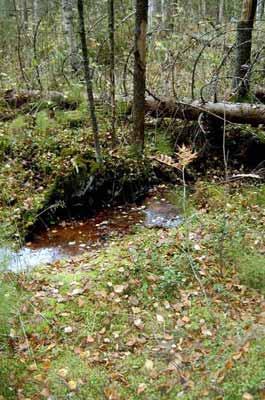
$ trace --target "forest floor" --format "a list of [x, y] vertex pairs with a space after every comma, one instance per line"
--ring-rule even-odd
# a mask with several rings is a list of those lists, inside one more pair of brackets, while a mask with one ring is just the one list
[[[106, 400], [215, 399], [238, 400], [265, 399], [265, 265], [264, 260], [265, 184], [255, 185], [223, 184], [208, 165], [204, 165], [199, 179], [188, 191], [187, 198], [183, 202], [183, 189], [180, 182], [172, 196], [186, 216], [184, 224], [174, 229], [151, 229], [136, 226], [133, 233], [109, 241], [102, 249], [93, 251], [67, 261], [58, 261], [48, 266], [42, 266], [24, 274], [0, 273], [0, 400], [24, 400], [59, 399]], [[121, 143], [118, 153], [110, 154], [107, 118], [101, 120], [101, 140], [103, 144], [104, 166], [99, 168], [94, 159], [92, 137], [85, 105], [76, 110], [51, 112], [43, 110], [31, 115], [18, 115], [14, 120], [0, 123], [0, 243], [5, 245], [8, 237], [19, 244], [45, 207], [63, 198], [61, 183], [70, 178], [77, 192], [82, 188], [83, 180], [95, 175], [105, 191], [104, 176], [110, 172], [119, 192], [125, 180], [138, 182], [145, 167], [150, 174], [148, 156], [141, 165], [131, 156], [131, 149], [127, 141], [128, 129], [123, 123], [118, 130]], [[170, 131], [152, 127], [147, 132], [147, 155], [174, 155], [175, 140]], [[241, 152], [243, 148], [235, 141], [234, 147]], [[172, 177], [172, 167], [165, 173]], [[232, 151], [229, 161], [236, 159]], [[210, 162], [215, 158], [212, 152]]]
[[0, 329], [0, 399], [36, 400], [41, 399], [123, 400], [154, 399], [246, 399], [265, 399], [265, 265], [264, 261], [265, 245], [264, 229], [265, 219], [265, 186], [221, 185], [199, 182], [187, 197], [185, 205], [187, 217], [185, 223], [174, 229], [151, 229], [139, 227], [122, 238], [110, 241], [107, 247], [72, 259], [37, 268], [30, 273], [15, 275], [8, 272], [3, 276], [0, 311], [2, 322]]

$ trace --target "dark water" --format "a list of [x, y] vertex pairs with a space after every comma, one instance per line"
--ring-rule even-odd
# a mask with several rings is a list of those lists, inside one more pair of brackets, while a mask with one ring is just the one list
[[145, 225], [150, 228], [155, 227], [169, 228], [178, 226], [182, 220], [177, 209], [166, 201], [165, 196], [165, 187], [161, 187], [151, 190], [142, 206], [132, 205], [102, 209], [95, 217], [82, 221], [63, 221], [59, 224], [46, 230], [35, 236], [32, 242], [26, 244], [21, 250], [14, 252], [8, 249], [0, 249], [0, 264], [4, 268], [15, 271], [25, 271], [42, 264], [48, 264], [60, 259], [68, 258], [106, 246], [109, 239], [122, 236], [132, 231], [133, 228], [138, 225]]

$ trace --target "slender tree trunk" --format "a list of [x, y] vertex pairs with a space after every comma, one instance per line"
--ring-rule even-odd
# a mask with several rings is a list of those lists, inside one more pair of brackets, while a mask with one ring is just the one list
[[155, 4], [154, 5], [155, 1], [156, 0], [149, 0], [148, 18], [148, 24], [150, 28], [151, 29], [153, 25], [153, 20]]
[[265, 0], [260, 0], [258, 5], [257, 12], [257, 18], [260, 20], [262, 20], [264, 15], [265, 4]]
[[29, 15], [28, 10], [28, 2], [27, 0], [23, 0], [22, 7], [23, 24], [26, 31], [28, 27], [28, 19]]
[[90, 113], [91, 120], [94, 138], [94, 143], [97, 162], [101, 162], [101, 154], [99, 138], [98, 125], [96, 116], [94, 99], [93, 90], [92, 75], [91, 73], [90, 62], [88, 54], [88, 50], [86, 40], [86, 35], [84, 17], [84, 7], [83, 0], [78, 0], [78, 12], [79, 18], [80, 38], [82, 47], [84, 72], [86, 85], [88, 104], [88, 109]]
[[220, 0], [219, 2], [218, 17], [218, 23], [221, 24], [223, 23], [224, 14], [225, 0]]
[[73, 24], [73, 1], [71, 0], [62, 0], [62, 18], [63, 30], [67, 44], [68, 49], [68, 53], [72, 70], [75, 71], [77, 70], [77, 60], [76, 47], [74, 31]]
[[256, 12], [257, 6], [257, 0], [243, 0], [243, 5], [242, 9], [241, 20], [238, 22], [237, 29], [236, 56], [236, 63], [233, 84], [233, 90], [237, 96], [237, 100], [241, 100], [248, 94], [249, 90], [249, 84], [251, 69], [251, 58], [252, 38], [252, 34]]
[[39, 21], [43, 16], [47, 10], [47, 3], [43, 0], [33, 0], [33, 21], [35, 25], [37, 25]]
[[112, 146], [115, 147], [117, 141], [116, 138], [116, 103], [115, 99], [116, 95], [115, 68], [115, 28], [114, 5], [114, 0], [108, 0], [108, 4], [109, 10], [108, 14], [109, 20], [109, 31], [110, 53], [110, 74], [111, 96], [111, 108], [112, 112], [111, 125], [111, 130]]
[[146, 39], [148, 15], [148, 0], [136, 0], [136, 9], [135, 32], [134, 64], [134, 97], [133, 104], [134, 142], [138, 153], [141, 154], [144, 148], [144, 128], [145, 112], [144, 110], [145, 102], [146, 74]]
[[206, 0], [202, 0], [201, 5], [201, 9], [202, 17], [204, 18], [206, 17], [206, 13], [207, 7]]

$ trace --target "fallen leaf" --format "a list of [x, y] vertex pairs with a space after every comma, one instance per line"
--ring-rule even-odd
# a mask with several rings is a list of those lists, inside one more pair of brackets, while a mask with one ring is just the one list
[[158, 323], [159, 323], [163, 324], [165, 321], [163, 316], [159, 314], [156, 315], [156, 316]]
[[73, 328], [70, 326], [68, 326], [64, 328], [64, 332], [68, 334], [73, 332]]
[[145, 369], [149, 371], [153, 369], [154, 368], [154, 364], [152, 360], [146, 360], [145, 364], [144, 365]]
[[135, 320], [134, 319], [134, 324], [137, 328], [141, 330], [144, 329], [144, 325], [143, 321], [139, 318]]
[[49, 398], [50, 396], [50, 392], [48, 388], [44, 388], [40, 393], [43, 397]]
[[147, 387], [148, 386], [144, 383], [143, 383], [139, 384], [139, 385], [137, 389], [137, 394], [139, 395], [145, 391]]
[[66, 378], [68, 374], [68, 370], [65, 368], [63, 368], [58, 371], [58, 375], [63, 378]]
[[86, 343], [89, 344], [91, 344], [95, 342], [95, 339], [90, 335], [88, 335], [86, 339]]
[[74, 391], [75, 390], [77, 389], [77, 382], [76, 382], [72, 380], [71, 380], [67, 382], [67, 385], [69, 389]]
[[115, 285], [114, 288], [114, 292], [117, 294], [122, 294], [128, 287], [128, 285]]
[[233, 367], [233, 361], [232, 360], [228, 360], [225, 365], [225, 368], [228, 369], [232, 369]]
[[242, 399], [243, 400], [253, 400], [254, 398], [251, 394], [246, 392], [246, 393], [243, 394]]

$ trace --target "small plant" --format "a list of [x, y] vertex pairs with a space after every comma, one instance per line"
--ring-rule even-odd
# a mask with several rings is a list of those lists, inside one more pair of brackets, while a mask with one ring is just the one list
[[44, 111], [39, 111], [41, 112], [37, 113], [36, 120], [36, 129], [40, 132], [44, 133], [50, 128], [54, 126], [54, 122], [49, 118], [48, 114]]
[[24, 116], [19, 116], [11, 122], [9, 126], [9, 131], [10, 129], [11, 133], [17, 134], [21, 132], [21, 130], [25, 129], [26, 125], [26, 121]]
[[164, 269], [164, 273], [161, 278], [160, 288], [165, 292], [169, 292], [179, 287], [183, 286], [184, 285], [182, 284], [186, 282], [186, 278], [183, 272], [182, 271], [178, 271], [175, 267], [169, 266]]
[[249, 254], [242, 256], [244, 257], [239, 257], [238, 262], [237, 260], [238, 265], [238, 269], [240, 281], [247, 286], [259, 290], [263, 293], [265, 293], [265, 267], [264, 256], [260, 254], [256, 254]]

